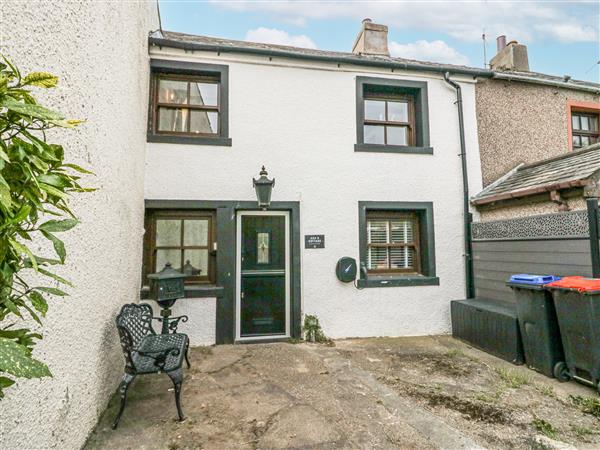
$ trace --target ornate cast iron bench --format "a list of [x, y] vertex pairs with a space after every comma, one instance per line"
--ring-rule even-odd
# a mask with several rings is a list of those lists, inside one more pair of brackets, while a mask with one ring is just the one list
[[152, 310], [149, 304], [125, 304], [116, 319], [116, 323], [125, 359], [125, 372], [118, 389], [121, 399], [120, 409], [112, 427], [114, 430], [118, 425], [126, 405], [126, 399], [128, 387], [137, 375], [160, 373], [164, 372], [170, 377], [174, 385], [176, 405], [180, 421], [184, 419], [180, 401], [181, 386], [183, 381], [183, 371], [182, 366], [184, 357], [189, 369], [190, 365], [188, 355], [189, 341], [187, 335], [176, 332], [178, 320], [187, 321], [187, 316], [176, 317], [169, 323], [170, 334], [156, 334], [152, 327], [152, 319], [163, 320], [152, 316]]

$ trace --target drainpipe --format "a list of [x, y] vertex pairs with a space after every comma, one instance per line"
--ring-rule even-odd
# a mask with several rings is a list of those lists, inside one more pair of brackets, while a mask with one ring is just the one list
[[461, 151], [460, 155], [462, 168], [463, 194], [464, 239], [465, 274], [466, 290], [466, 298], [474, 298], [473, 267], [471, 233], [472, 215], [469, 209], [469, 190], [465, 140], [464, 121], [462, 95], [461, 86], [457, 83], [450, 79], [450, 72], [444, 72], [444, 79], [449, 85], [455, 89], [457, 98], [456, 103], [458, 111], [459, 127]]

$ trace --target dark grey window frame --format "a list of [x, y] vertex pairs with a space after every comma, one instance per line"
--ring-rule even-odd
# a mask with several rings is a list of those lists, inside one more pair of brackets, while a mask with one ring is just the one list
[[[225, 65], [208, 64], [166, 60], [150, 59], [150, 87], [148, 117], [147, 142], [225, 146], [231, 146], [233, 141], [229, 137], [229, 108], [228, 81], [229, 77], [228, 72], [229, 67]], [[219, 114], [220, 132], [218, 136], [212, 137], [206, 136], [166, 135], [155, 132], [154, 128], [156, 112], [154, 106], [157, 93], [156, 84], [157, 74], [172, 74], [196, 76], [215, 76], [219, 78], [219, 97], [220, 107]]]
[[[354, 147], [355, 152], [364, 152], [401, 153], [426, 154], [433, 154], [433, 149], [430, 145], [428, 103], [428, 95], [427, 82], [370, 77], [356, 77], [356, 119], [357, 141]], [[364, 90], [366, 85], [398, 88], [397, 89], [399, 93], [409, 94], [415, 97], [416, 146], [408, 146], [372, 144], [364, 143]]]
[[367, 212], [378, 211], [403, 212], [416, 212], [419, 218], [420, 229], [421, 268], [423, 275], [407, 275], [397, 274], [381, 275], [369, 274], [364, 270], [360, 270], [360, 277], [357, 281], [357, 286], [361, 288], [415, 286], [439, 285], [439, 279], [436, 275], [435, 256], [435, 244], [433, 206], [433, 202], [395, 202], [359, 201], [359, 255], [361, 268], [366, 267], [367, 251], [367, 228], [366, 224]]

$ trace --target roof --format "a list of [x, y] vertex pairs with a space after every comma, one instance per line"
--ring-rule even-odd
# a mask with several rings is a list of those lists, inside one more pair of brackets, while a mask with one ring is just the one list
[[157, 31], [150, 33], [148, 44], [152, 45], [193, 50], [240, 53], [245, 53], [275, 57], [283, 57], [325, 62], [342, 63], [376, 67], [385, 67], [403, 70], [410, 70], [469, 75], [476, 77], [483, 77], [505, 79], [543, 84], [550, 84], [566, 88], [590, 91], [600, 94], [600, 83], [595, 83], [568, 79], [561, 77], [531, 72], [501, 71], [457, 65], [420, 61], [386, 56], [364, 55], [359, 55], [349, 52], [337, 52], [280, 45], [236, 40], [166, 31]]
[[558, 190], [584, 186], [588, 184], [591, 177], [600, 171], [600, 142], [581, 150], [531, 164], [519, 166], [484, 189], [471, 199], [473, 205], [481, 205], [503, 200], [526, 197], [537, 194]]

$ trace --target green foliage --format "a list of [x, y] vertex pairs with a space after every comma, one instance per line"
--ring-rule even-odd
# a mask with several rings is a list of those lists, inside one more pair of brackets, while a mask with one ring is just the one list
[[536, 430], [540, 432], [548, 438], [555, 439], [557, 435], [557, 431], [555, 427], [550, 423], [543, 419], [535, 417], [532, 423]]
[[531, 379], [528, 375], [515, 370], [503, 368], [497, 368], [496, 372], [502, 380], [508, 387], [513, 388], [520, 388], [521, 386], [531, 384]]
[[315, 315], [305, 315], [304, 323], [304, 327], [305, 337], [306, 341], [311, 342], [331, 343], [331, 340], [327, 338], [323, 332], [318, 319]]
[[[68, 294], [56, 286], [61, 284], [71, 286], [68, 281], [51, 271], [51, 266], [65, 264], [66, 254], [64, 243], [54, 234], [71, 230], [78, 222], [68, 206], [68, 199], [72, 193], [90, 191], [79, 185], [79, 173], [89, 174], [88, 170], [64, 162], [63, 146], [46, 141], [46, 132], [55, 127], [72, 128], [81, 121], [68, 120], [62, 115], [37, 103], [29, 88], [54, 88], [58, 82], [57, 76], [44, 72], [32, 72], [25, 76], [4, 56], [0, 54], [0, 399], [4, 390], [14, 384], [16, 378], [34, 378], [52, 375], [44, 363], [33, 358], [32, 353], [35, 343], [43, 337], [27, 328], [16, 328], [17, 323], [31, 318], [40, 325], [48, 310], [48, 295], [63, 297]], [[39, 237], [49, 240], [57, 257], [47, 258], [36, 254], [32, 242]], [[47, 280], [52, 286], [31, 286], [27, 280]]]
[[546, 384], [538, 383], [537, 382], [534, 386], [537, 391], [546, 396], [552, 398], [556, 398], [556, 394], [553, 387]]
[[592, 415], [596, 417], [600, 417], [600, 399], [592, 397], [586, 397], [570, 395], [570, 399], [573, 405], [577, 406], [582, 412], [588, 414]]

